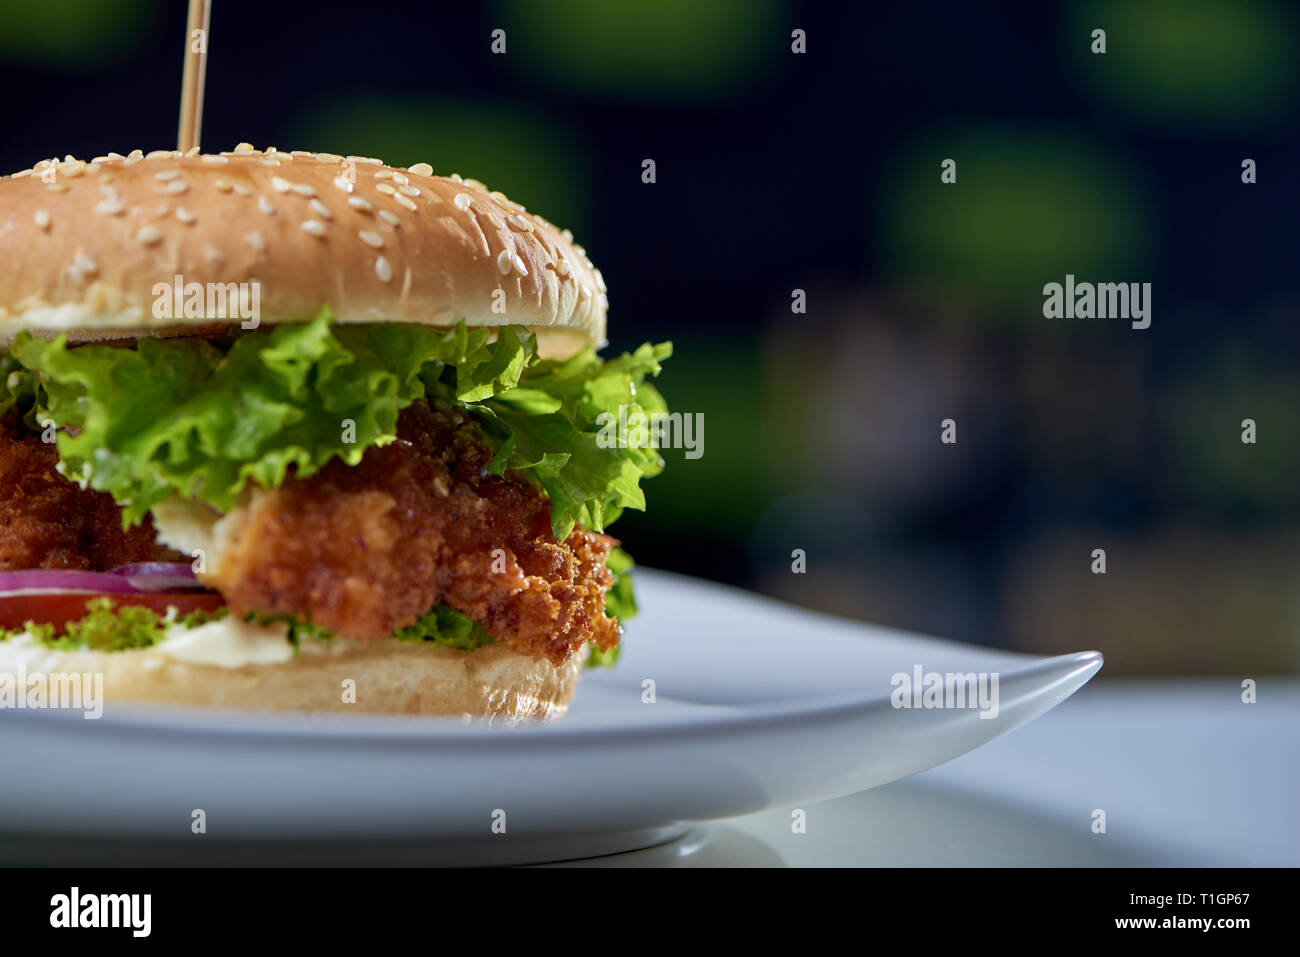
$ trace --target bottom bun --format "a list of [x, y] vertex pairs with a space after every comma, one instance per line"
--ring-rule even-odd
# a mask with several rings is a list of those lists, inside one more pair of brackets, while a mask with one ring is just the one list
[[105, 712], [118, 704], [149, 704], [254, 710], [443, 715], [511, 721], [548, 720], [563, 716], [575, 692], [585, 656], [580, 653], [558, 667], [542, 657], [524, 656], [499, 643], [468, 652], [396, 639], [361, 641], [337, 639], [329, 643], [304, 642], [301, 651], [288, 661], [227, 667], [176, 660], [154, 648], [121, 652], [56, 651], [34, 642], [0, 641], [0, 675], [103, 674], [102, 698]]

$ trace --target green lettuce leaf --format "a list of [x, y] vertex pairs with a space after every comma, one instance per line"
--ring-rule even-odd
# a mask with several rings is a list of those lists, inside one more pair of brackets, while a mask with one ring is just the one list
[[43, 399], [39, 377], [34, 373], [24, 368], [18, 360], [8, 353], [0, 353], [0, 417], [4, 417], [16, 408], [18, 419], [29, 428], [39, 429], [43, 410], [40, 404]]
[[[605, 596], [605, 614], [616, 619], [622, 624], [637, 614], [638, 609], [634, 593], [631, 572], [634, 566], [633, 558], [624, 550], [615, 546], [611, 551], [606, 563], [614, 577], [614, 584]], [[622, 644], [603, 650], [592, 644], [589, 649], [586, 663], [586, 667], [611, 667], [618, 661]]]
[[622, 622], [629, 620], [637, 614], [638, 609], [634, 593], [631, 572], [634, 567], [632, 556], [621, 548], [615, 547], [611, 551], [606, 564], [614, 576], [614, 586], [606, 593], [605, 614]]
[[228, 510], [249, 483], [276, 488], [291, 473], [308, 478], [335, 457], [354, 466], [368, 448], [394, 441], [399, 412], [422, 397], [458, 403], [477, 417], [494, 449], [493, 472], [517, 469], [545, 489], [552, 505], [552, 532], [562, 541], [577, 524], [600, 532], [625, 508], [645, 508], [639, 480], [659, 473], [663, 464], [656, 449], [604, 447], [599, 439], [601, 414], [666, 412], [662, 397], [645, 381], [671, 352], [671, 344], [649, 345], [606, 362], [589, 349], [566, 362], [540, 360], [533, 335], [520, 327], [434, 329], [407, 324], [335, 325], [327, 308], [312, 321], [241, 335], [225, 350], [201, 339], [142, 339], [136, 348], [97, 344], [70, 348], [62, 337], [49, 342], [21, 334], [0, 366], [0, 415], [15, 406], [47, 414], [61, 428], [58, 445], [65, 475], [113, 496], [123, 508], [123, 524], [139, 523], [152, 506], [173, 493]]
[[414, 624], [398, 630], [394, 636], [400, 640], [432, 642], [436, 644], [468, 651], [493, 643], [495, 639], [482, 629], [473, 619], [461, 612], [444, 604], [440, 604], [431, 612], [423, 616]]
[[499, 448], [491, 468], [499, 474], [508, 468], [528, 472], [546, 491], [552, 507], [553, 535], [563, 541], [576, 525], [600, 531], [616, 520], [623, 508], [645, 509], [645, 498], [638, 482], [661, 472], [664, 463], [656, 448], [608, 446], [601, 441], [602, 415], [618, 418], [621, 409], [628, 420], [668, 411], [663, 398], [644, 378], [658, 375], [662, 361], [671, 355], [671, 344], [663, 342], [605, 362], [591, 348], [564, 362], [540, 361], [527, 368], [516, 389], [503, 391], [471, 407]]
[[330, 642], [336, 637], [334, 633], [315, 623], [287, 614], [263, 614], [253, 610], [244, 615], [243, 620], [247, 623], [264, 626], [284, 625], [286, 631], [285, 638], [296, 650], [304, 639]]
[[[496, 641], [474, 621], [462, 613], [448, 606], [440, 604], [434, 610], [423, 616], [414, 623], [395, 632], [394, 637], [400, 640], [428, 642], [437, 645], [469, 651]], [[287, 629], [287, 639], [296, 648], [303, 639], [329, 642], [336, 638], [335, 633], [316, 624], [287, 614], [265, 615], [252, 612], [245, 616], [246, 621], [264, 625], [283, 624]]]
[[59, 634], [53, 624], [28, 621], [23, 628], [0, 631], [0, 640], [6, 640], [26, 632], [51, 649], [62, 651], [87, 649], [104, 652], [125, 651], [149, 647], [163, 640], [172, 626], [194, 627], [225, 617], [226, 609], [213, 612], [194, 611], [178, 618], [173, 607], [164, 615], [140, 606], [122, 606], [114, 608], [112, 601], [106, 598], [88, 599], [86, 606], [87, 614], [79, 620], [68, 623]]
[[[108, 598], [87, 600], [87, 614], [78, 621], [69, 622], [60, 633], [53, 624], [27, 622], [23, 628], [0, 631], [0, 642], [26, 632], [51, 649], [64, 651], [88, 649], [105, 652], [127, 651], [150, 647], [162, 641], [172, 626], [194, 627], [227, 617], [228, 610], [224, 608], [212, 613], [197, 611], [178, 617], [173, 610], [163, 614], [138, 606], [114, 607]], [[394, 635], [401, 640], [420, 641], [468, 651], [491, 643], [495, 640], [465, 614], [441, 604], [436, 609]], [[286, 640], [296, 648], [303, 640], [332, 641], [336, 636], [326, 628], [290, 615], [264, 615], [250, 611], [243, 620], [260, 625], [286, 627]]]

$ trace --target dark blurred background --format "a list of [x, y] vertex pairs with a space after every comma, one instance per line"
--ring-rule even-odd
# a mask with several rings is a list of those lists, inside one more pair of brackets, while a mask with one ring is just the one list
[[[1284, 673], [1300, 671], [1300, 302], [1294, 279], [1300, 162], [1296, 8], [1228, 0], [929, 5], [811, 4], [772, 0], [500, 0], [484, 4], [214, 2], [203, 139], [208, 151], [238, 144], [354, 153], [476, 177], [577, 234], [611, 286], [611, 347], [672, 338], [677, 351], [659, 380], [674, 409], [705, 414], [703, 459], [670, 452], [667, 473], [647, 485], [650, 514], [628, 514], [614, 529], [641, 562], [752, 588], [811, 607], [964, 640], [1044, 652], [1101, 648], [1113, 674]], [[0, 167], [17, 171], [44, 157], [173, 147], [186, 14], [183, 0], [0, 0], [0, 88], [6, 108]], [[1044, 319], [1042, 286], [1070, 273], [1080, 280], [1152, 283], [1152, 327], [1135, 331], [1123, 320]], [[957, 444], [940, 443], [941, 419], [957, 422]], [[939, 182], [943, 159], [957, 160], [957, 184]], [[791, 313], [792, 290], [806, 290], [807, 314]], [[1107, 53], [1090, 53], [1094, 28], [1106, 30]], [[1256, 420], [1257, 443], [1242, 443], [1242, 419]], [[1257, 162], [1257, 184], [1241, 183], [1245, 158]], [[807, 573], [792, 573], [792, 550], [806, 550]], [[657, 183], [642, 183], [642, 160], [655, 160]], [[505, 30], [506, 54], [490, 52], [494, 29]], [[794, 29], [806, 30], [806, 54], [791, 52]], [[1106, 549], [1106, 574], [1093, 574], [1095, 548]]]

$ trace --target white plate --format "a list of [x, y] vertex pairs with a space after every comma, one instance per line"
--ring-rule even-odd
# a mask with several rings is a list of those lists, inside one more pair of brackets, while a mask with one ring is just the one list
[[[687, 823], [838, 796], [880, 785], [954, 758], [1040, 715], [1081, 687], [1102, 665], [1095, 651], [1048, 658], [992, 651], [814, 614], [733, 589], [661, 572], [639, 570], [637, 582], [642, 614], [629, 625], [622, 662], [613, 670], [588, 672], [569, 715], [549, 727], [505, 728], [426, 718], [244, 714], [190, 710], [111, 710], [97, 721], [66, 712], [0, 711], [0, 862], [109, 860], [164, 863], [210, 856], [273, 860], [496, 863], [580, 857], [652, 844], [682, 832]], [[894, 708], [892, 676], [924, 672], [997, 674], [999, 713], [991, 719], [972, 708]], [[205, 812], [206, 836], [190, 832], [195, 809]], [[654, 703], [645, 701], [646, 680], [654, 682]], [[505, 834], [492, 830], [504, 812]]]

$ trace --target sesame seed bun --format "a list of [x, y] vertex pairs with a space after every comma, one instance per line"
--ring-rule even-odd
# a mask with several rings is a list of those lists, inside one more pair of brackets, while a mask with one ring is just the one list
[[400, 170], [370, 158], [299, 152], [257, 151], [243, 144], [234, 152], [206, 155], [164, 151], [43, 163], [0, 180], [0, 345], [24, 330], [47, 336], [65, 332], [72, 341], [213, 333], [240, 321], [237, 314], [160, 315], [158, 283], [259, 283], [259, 321], [264, 325], [308, 320], [329, 304], [340, 323], [394, 322], [448, 327], [463, 319], [471, 326], [524, 325], [536, 331], [543, 355], [563, 357], [604, 341], [607, 303], [603, 279], [571, 235], [473, 180], [433, 175], [427, 163]]
[[[328, 643], [306, 640], [295, 657], [286, 662], [229, 667], [178, 660], [155, 648], [108, 652], [86, 650], [56, 651], [38, 643], [0, 642], [0, 674], [102, 675], [105, 713], [120, 705], [157, 705], [252, 710], [439, 715], [489, 719], [504, 723], [557, 719], [564, 714], [575, 692], [582, 668], [582, 655], [556, 667], [543, 657], [524, 656], [499, 643], [469, 652], [395, 639], [358, 642], [339, 638]], [[355, 692], [353, 701], [344, 700], [345, 687]]]

